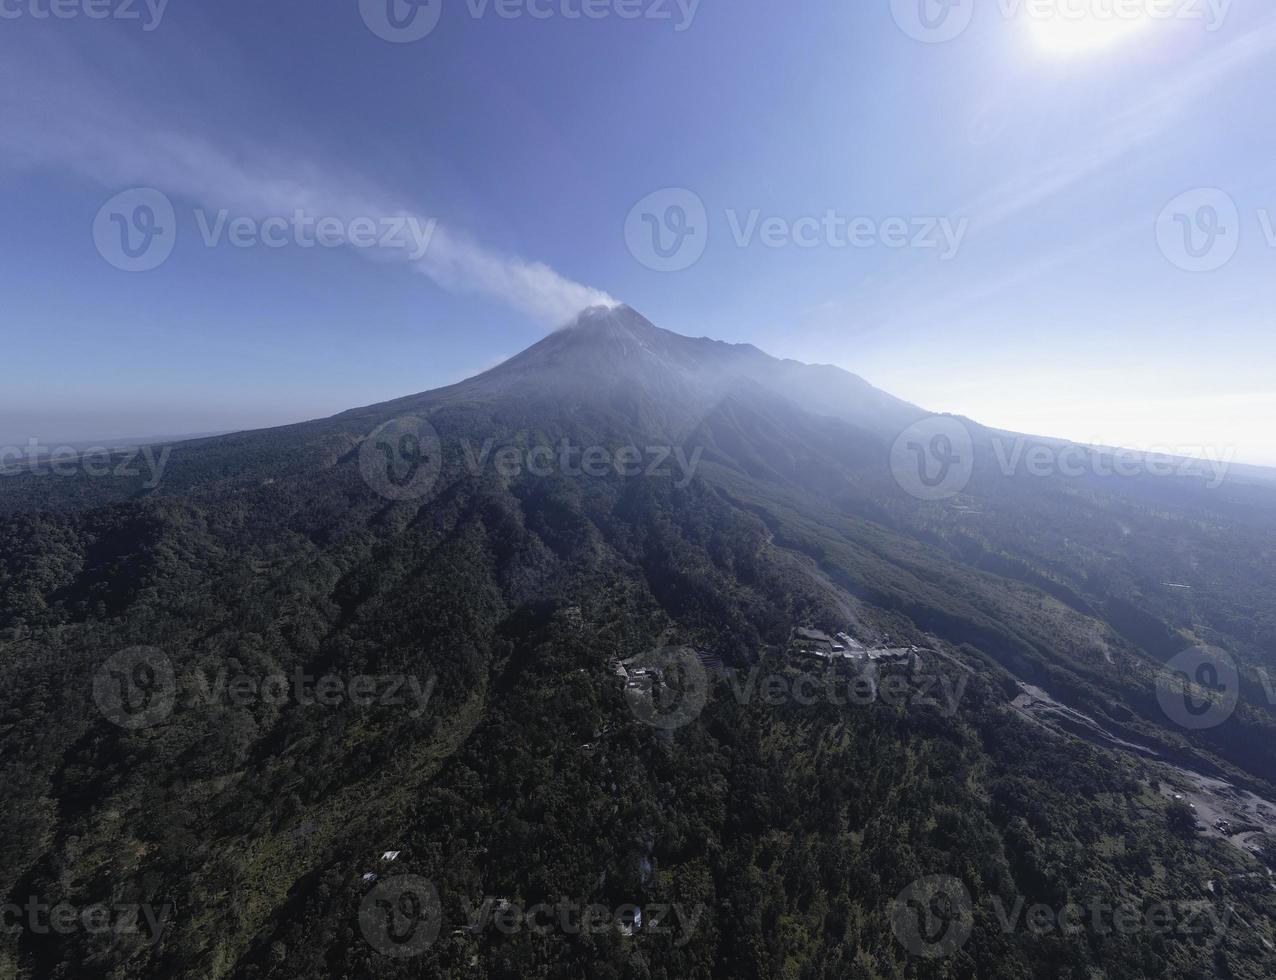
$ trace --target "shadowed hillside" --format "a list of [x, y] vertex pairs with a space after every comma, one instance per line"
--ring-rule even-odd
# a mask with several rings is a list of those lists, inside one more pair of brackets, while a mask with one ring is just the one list
[[[1276, 646], [1276, 491], [1249, 473], [1217, 485], [1192, 466], [1128, 475], [1004, 472], [1001, 434], [965, 420], [967, 481], [956, 493], [928, 501], [893, 465], [902, 437], [929, 416], [841, 370], [774, 360], [755, 348], [671, 335], [625, 307], [595, 310], [491, 371], [458, 385], [295, 426], [178, 444], [156, 488], [130, 476], [10, 474], [0, 479], [0, 731], [5, 771], [0, 877], [9, 904], [147, 909], [163, 924], [134, 930], [22, 929], [3, 936], [0, 974], [60, 977], [1091, 977], [1270, 977], [1273, 971], [1265, 824], [1199, 830], [1183, 795], [1276, 802], [1276, 720], [1265, 684]], [[1197, 692], [1203, 705], [1237, 694], [1225, 719], [1194, 729], [1165, 705], [1164, 664], [1205, 643], [1237, 664], [1237, 683]], [[1009, 909], [1081, 907], [1194, 909], [1207, 930], [1033, 928]], [[901, 929], [896, 911], [913, 901], [959, 932], [951, 948]], [[935, 912], [916, 884], [939, 876], [970, 900]], [[646, 927], [630, 919], [584, 929], [580, 909], [646, 909]], [[693, 651], [687, 677], [643, 658], [668, 650]], [[543, 932], [504, 911], [555, 907]], [[695, 710], [663, 713], [673, 691]]]

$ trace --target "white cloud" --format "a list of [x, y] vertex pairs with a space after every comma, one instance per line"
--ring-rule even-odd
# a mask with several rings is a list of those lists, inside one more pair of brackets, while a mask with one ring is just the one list
[[[357, 174], [337, 173], [273, 148], [235, 146], [231, 139], [212, 140], [169, 118], [156, 118], [146, 107], [110, 86], [67, 51], [43, 50], [35, 53], [7, 52], [0, 64], [0, 149], [13, 167], [62, 168], [98, 182], [112, 194], [131, 186], [151, 186], [204, 208], [259, 218], [288, 217], [297, 211], [345, 220], [413, 215], [424, 226], [431, 218], [392, 202], [390, 194], [365, 182]], [[426, 255], [412, 266], [446, 289], [487, 295], [551, 325], [563, 324], [589, 305], [616, 305], [605, 292], [568, 279], [545, 264], [504, 254], [470, 239], [456, 229], [436, 227]]]

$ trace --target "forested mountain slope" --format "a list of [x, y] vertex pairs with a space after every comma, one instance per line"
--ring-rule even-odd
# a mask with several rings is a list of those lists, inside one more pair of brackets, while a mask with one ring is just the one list
[[[0, 743], [4, 776], [0, 881], [11, 907], [147, 908], [160, 927], [33, 929], [24, 910], [0, 944], [0, 976], [135, 977], [1267, 977], [1276, 975], [1267, 825], [1198, 831], [1186, 801], [1209, 807], [1200, 779], [1276, 802], [1276, 720], [1265, 671], [1276, 666], [1276, 489], [1249, 477], [1218, 482], [1195, 468], [1110, 477], [1089, 456], [1080, 476], [1004, 471], [1002, 435], [969, 422], [971, 471], [958, 493], [929, 501], [895, 467], [901, 436], [929, 416], [842, 371], [773, 360], [755, 349], [671, 335], [626, 308], [594, 311], [494, 370], [452, 387], [295, 426], [174, 446], [157, 487], [136, 476], [13, 474], [0, 478]], [[1193, 727], [1165, 705], [1165, 664], [1200, 643], [1221, 649], [1238, 666], [1236, 684], [1196, 693], [1231, 708], [1216, 725]], [[794, 627], [839, 633], [881, 657], [842, 663], [803, 654]], [[650, 651], [695, 651], [679, 674], [635, 681]], [[582, 929], [580, 911], [593, 905], [629, 921]], [[681, 681], [687, 713], [654, 711]], [[1083, 928], [1059, 928], [1061, 909], [1087, 909]], [[1111, 909], [1138, 912], [1137, 928], [1115, 926]], [[1149, 925], [1150, 909], [1170, 910], [1171, 928]], [[924, 883], [939, 881], [949, 894], [932, 906]], [[1055, 928], [1026, 910], [1054, 910]]]

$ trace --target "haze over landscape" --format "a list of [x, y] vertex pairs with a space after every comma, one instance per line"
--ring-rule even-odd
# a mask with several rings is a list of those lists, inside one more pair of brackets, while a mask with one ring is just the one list
[[159, 0], [0, 0], [0, 334], [10, 355], [0, 419], [0, 979], [351, 980], [1271, 980], [1276, 971], [1276, 343], [1270, 321], [1276, 234], [1271, 85], [1276, 15], [1254, 0], [884, 0], [780, 7], [748, 0], [359, 0], [192, 5]]

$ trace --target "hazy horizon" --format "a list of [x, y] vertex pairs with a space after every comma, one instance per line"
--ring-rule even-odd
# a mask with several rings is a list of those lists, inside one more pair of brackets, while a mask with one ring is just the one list
[[[180, 440], [289, 425], [328, 417], [350, 409], [376, 404], [454, 384], [491, 369], [509, 358], [501, 357], [476, 370], [456, 376], [436, 385], [411, 391], [386, 391], [355, 403], [315, 408], [311, 414], [300, 414], [281, 407], [275, 414], [239, 415], [233, 409], [219, 415], [215, 410], [205, 415], [192, 416], [192, 420], [247, 419], [240, 423], [166, 430], [146, 429], [143, 420], [146, 416], [140, 412], [135, 418], [144, 428], [87, 428], [80, 434], [39, 437], [19, 433], [8, 437], [0, 430], [0, 444], [24, 445], [34, 438], [45, 449], [64, 444], [108, 443], [112, 440], [135, 441], [154, 439]], [[1230, 463], [1276, 468], [1276, 455], [1248, 459], [1241, 445], [1204, 439], [1194, 443], [1188, 437], [1175, 442], [1169, 439], [1144, 443], [1104, 436], [1103, 423], [1093, 420], [1094, 435], [1083, 435], [1084, 423], [1073, 425], [1067, 432], [1008, 424], [959, 406], [933, 404], [884, 387], [866, 376], [870, 384], [931, 411], [965, 417], [991, 429], [1061, 440], [1098, 448], [1117, 448], [1198, 458], [1224, 459]], [[852, 367], [840, 364], [835, 366], [864, 378]], [[1120, 432], [1120, 427], [1108, 423], [1106, 432]], [[728, 337], [712, 337], [730, 343], [744, 343]], [[782, 358], [788, 356], [766, 349], [767, 354]], [[1036, 415], [1047, 425], [1049, 414]], [[807, 363], [827, 363], [816, 360]]]
[[[1264, 188], [1276, 138], [1262, 72], [1276, 48], [1276, 15], [1254, 3], [1198, 3], [1167, 17], [1035, 19], [1019, 4], [953, 5], [940, 29], [913, 22], [908, 2], [775, 11], [769, 4], [668, 4], [662, 17], [507, 16], [481, 4], [447, 5], [419, 39], [400, 37], [354, 2], [317, 11], [294, 0], [264, 6], [238, 1], [207, 8], [153, 5], [137, 19], [7, 17], [0, 43], [0, 196], [10, 217], [0, 235], [10, 381], [0, 402], [5, 444], [256, 428], [313, 418], [464, 379], [525, 348], [582, 305], [619, 296], [672, 331], [754, 344], [778, 357], [839, 365], [905, 400], [1005, 429], [1136, 448], [1234, 447], [1237, 460], [1275, 467], [1275, 337], [1264, 310], [1276, 296], [1276, 199]], [[145, 207], [158, 216], [158, 254], [130, 260], [113, 239]], [[315, 243], [320, 221], [336, 222], [333, 242]], [[479, 59], [510, 70], [474, 76]]]

